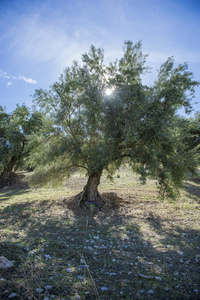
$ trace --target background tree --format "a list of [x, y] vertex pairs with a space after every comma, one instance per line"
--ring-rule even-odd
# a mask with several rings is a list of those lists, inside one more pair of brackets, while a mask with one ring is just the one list
[[[88, 179], [87, 185], [77, 198], [78, 205], [85, 206], [91, 203], [101, 206], [102, 200], [97, 188], [100, 182], [100, 177], [105, 169], [111, 177], [125, 160], [139, 175], [144, 183], [147, 177], [156, 178], [162, 195], [174, 196], [188, 170], [193, 171], [198, 163], [198, 158], [194, 149], [183, 148], [183, 141], [177, 126], [178, 122], [177, 110], [184, 106], [187, 112], [191, 110], [191, 100], [194, 95], [194, 89], [199, 83], [193, 80], [192, 73], [188, 72], [187, 64], [180, 65], [174, 68], [174, 58], [169, 58], [161, 67], [154, 85], [149, 87], [143, 85], [141, 77], [149, 69], [145, 66], [146, 56], [142, 54], [140, 42], [134, 45], [129, 41], [124, 44], [124, 53], [122, 58], [106, 66], [104, 62], [104, 51], [91, 46], [89, 53], [82, 56], [82, 65], [74, 62], [71, 68], [67, 68], [56, 83], [52, 85], [49, 91], [43, 90], [36, 90], [35, 101], [52, 121], [54, 125], [49, 127], [45, 139], [43, 135], [36, 137], [40, 143], [32, 157], [37, 167], [35, 174], [31, 179], [32, 184], [48, 182], [50, 180], [59, 181], [80, 168], [85, 169]], [[111, 91], [108, 96], [106, 91]]]
[[41, 126], [42, 118], [41, 113], [37, 112], [31, 113], [29, 109], [24, 105], [20, 106], [18, 104], [17, 107], [11, 114], [6, 113], [4, 109], [0, 105], [0, 187], [11, 184], [15, 181], [16, 176], [15, 176], [14, 172], [17, 168], [24, 157], [28, 155], [27, 149], [26, 148], [28, 135], [37, 130]]
[[191, 148], [194, 148], [199, 146], [200, 144], [200, 112], [196, 112], [194, 118], [190, 118], [189, 121], [190, 121], [189, 128], [189, 134], [190, 132], [189, 139], [189, 143]]

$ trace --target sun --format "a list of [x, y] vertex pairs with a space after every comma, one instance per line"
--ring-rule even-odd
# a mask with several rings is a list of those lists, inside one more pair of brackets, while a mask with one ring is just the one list
[[105, 93], [108, 97], [109, 96], [113, 93], [114, 89], [112, 88], [106, 88]]

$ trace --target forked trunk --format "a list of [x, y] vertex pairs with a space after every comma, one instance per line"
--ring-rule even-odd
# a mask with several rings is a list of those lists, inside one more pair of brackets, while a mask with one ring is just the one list
[[77, 201], [78, 206], [92, 209], [94, 208], [98, 208], [99, 209], [103, 206], [104, 202], [100, 195], [98, 191], [98, 186], [100, 183], [100, 175], [96, 173], [89, 175], [89, 177], [87, 183], [83, 190], [78, 196], [76, 201]]

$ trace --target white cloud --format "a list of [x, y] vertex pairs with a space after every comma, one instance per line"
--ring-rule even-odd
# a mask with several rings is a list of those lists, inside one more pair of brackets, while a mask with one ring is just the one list
[[[30, 78], [28, 78], [24, 76], [16, 76], [8, 75], [6, 71], [5, 73], [4, 71], [0, 69], [0, 78], [11, 79], [18, 80], [22, 80], [26, 82], [26, 83], [33, 84], [37, 84], [37, 81]], [[13, 84], [10, 80], [8, 83], [7, 81], [7, 86], [9, 86]]]
[[30, 78], [26, 78], [25, 76], [18, 76], [18, 78], [16, 79], [22, 80], [28, 83], [33, 84], [37, 84], [37, 81]]
[[8, 73], [4, 72], [1, 68], [0, 71], [0, 79], [2, 77], [7, 79], [11, 78], [6, 74]]

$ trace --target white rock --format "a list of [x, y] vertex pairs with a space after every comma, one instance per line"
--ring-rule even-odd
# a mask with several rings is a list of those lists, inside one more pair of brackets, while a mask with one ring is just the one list
[[176, 270], [174, 273], [175, 276], [178, 276], [179, 274]]
[[52, 285], [47, 285], [44, 287], [48, 290], [52, 289], [53, 288]]
[[9, 268], [13, 266], [13, 262], [8, 260], [8, 259], [3, 256], [1, 256], [0, 259], [0, 268], [5, 269]]
[[28, 256], [33, 255], [36, 253], [36, 250], [33, 250], [29, 252], [28, 255]]
[[108, 288], [106, 287], [101, 287], [101, 290], [104, 291], [108, 291]]
[[69, 268], [67, 268], [66, 271], [70, 273], [72, 273], [72, 270]]
[[92, 247], [88, 246], [87, 249], [91, 251], [95, 251], [94, 250]]
[[198, 294], [199, 290], [198, 289], [194, 289], [194, 293]]
[[113, 259], [111, 260], [114, 262], [117, 260]]
[[154, 294], [154, 292], [151, 288], [148, 292], [149, 296], [150, 295]]
[[4, 278], [0, 278], [0, 281], [5, 281], [5, 279]]
[[8, 298], [9, 299], [10, 299], [14, 298], [18, 296], [16, 293], [11, 293]]
[[37, 293], [42, 293], [43, 291], [44, 290], [40, 288], [36, 288], [35, 291]]
[[182, 233], [182, 237], [187, 236], [189, 235], [185, 233]]

